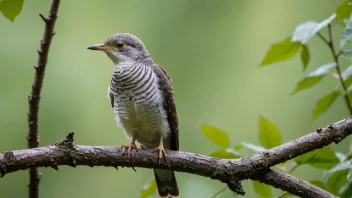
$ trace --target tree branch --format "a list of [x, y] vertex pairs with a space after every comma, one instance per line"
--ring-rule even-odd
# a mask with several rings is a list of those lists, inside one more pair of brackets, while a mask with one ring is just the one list
[[[265, 174], [256, 176], [256, 177], [251, 178], [251, 179], [259, 181], [280, 189], [300, 197], [321, 198], [327, 198], [336, 197], [328, 192], [321, 189], [307, 182], [300, 180], [293, 176], [274, 170], [270, 170]], [[296, 193], [291, 193], [294, 192]]]
[[242, 180], [249, 179], [257, 180], [301, 197], [334, 197], [333, 195], [295, 177], [269, 169], [275, 165], [281, 163], [313, 150], [329, 145], [333, 142], [338, 143], [343, 139], [352, 133], [352, 118], [350, 117], [325, 127], [317, 129], [316, 131], [289, 142], [266, 151], [238, 159], [232, 160], [226, 160], [213, 158], [192, 153], [172, 151], [168, 151], [168, 162], [163, 161], [158, 165], [158, 156], [153, 150], [149, 149], [138, 150], [138, 152], [132, 151], [133, 157], [132, 164], [120, 149], [115, 147], [83, 146], [77, 146], [73, 145], [73, 132], [63, 141], [51, 146], [37, 148], [24, 150], [8, 151], [0, 154], [0, 170], [2, 175], [20, 170], [36, 167], [52, 167], [57, 170], [59, 165], [67, 165], [75, 167], [79, 165], [91, 166], [132, 167], [170, 169], [177, 171], [189, 173], [212, 178], [227, 183], [231, 190], [241, 194], [245, 194], [238, 182]]
[[[28, 132], [27, 136], [28, 148], [34, 148], [39, 145], [38, 130], [38, 116], [40, 96], [42, 86], [43, 82], [45, 69], [47, 64], [48, 54], [52, 38], [54, 34], [53, 30], [57, 16], [57, 12], [59, 7], [60, 0], [53, 0], [51, 6], [48, 16], [46, 17], [40, 14], [40, 18], [41, 17], [45, 23], [45, 27], [44, 31], [43, 38], [40, 43], [40, 48], [38, 51], [38, 60], [36, 65], [34, 66], [35, 70], [35, 75], [31, 93], [28, 97], [29, 106], [28, 121]], [[34, 167], [29, 170], [30, 181], [28, 186], [29, 190], [28, 194], [30, 198], [39, 198], [39, 187], [40, 175], [37, 168]]]

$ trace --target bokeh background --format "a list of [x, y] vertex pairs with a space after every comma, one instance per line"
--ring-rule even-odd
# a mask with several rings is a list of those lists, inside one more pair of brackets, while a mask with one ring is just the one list
[[[121, 129], [116, 126], [107, 93], [113, 64], [104, 54], [87, 50], [87, 46], [101, 42], [107, 37], [117, 32], [129, 32], [138, 36], [145, 44], [154, 60], [163, 66], [172, 78], [176, 96], [177, 107], [180, 123], [180, 149], [184, 151], [206, 154], [217, 148], [203, 135], [199, 126], [204, 123], [216, 126], [228, 132], [233, 146], [242, 141], [258, 143], [258, 116], [263, 115], [277, 125], [282, 132], [285, 142], [345, 117], [348, 113], [341, 98], [337, 101], [326, 114], [312, 122], [311, 115], [316, 99], [335, 87], [337, 81], [329, 77], [314, 88], [291, 97], [290, 93], [303, 75], [321, 64], [331, 62], [332, 58], [324, 44], [316, 37], [309, 44], [312, 58], [307, 71], [303, 73], [301, 63], [298, 57], [290, 61], [263, 68], [257, 67], [271, 44], [280, 41], [292, 33], [296, 25], [307, 20], [321, 21], [331, 15], [340, 1], [332, 0], [292, 0], [288, 1], [276, 0], [261, 1], [257, 0], [238, 1], [230, 0], [215, 1], [209, 0], [190, 1], [186, 0], [170, 1], [115, 0], [97, 1], [93, 0], [67, 1], [62, 0], [56, 30], [49, 56], [39, 113], [40, 145], [48, 145], [61, 140], [70, 132], [75, 131], [75, 144], [117, 146], [128, 143]], [[22, 12], [13, 23], [0, 15], [0, 152], [12, 149], [26, 149], [27, 117], [28, 105], [27, 100], [34, 74], [33, 66], [37, 60], [37, 49], [43, 33], [44, 24], [38, 15], [40, 13], [47, 14], [51, 2], [44, 0], [25, 1]], [[59, 171], [41, 168], [42, 176], [40, 187], [40, 195], [44, 198], [76, 198], [115, 197], [132, 198], [139, 197], [141, 186], [152, 177], [152, 171], [147, 169], [137, 169], [137, 173], [127, 168], [119, 169], [100, 167], [91, 168], [87, 167], [59, 167]], [[222, 183], [190, 174], [177, 173], [182, 197], [209, 197], [224, 187]], [[0, 179], [0, 190], [2, 197], [27, 197], [28, 174], [26, 170], [7, 175]], [[294, 174], [302, 179], [323, 179], [322, 172], [305, 165], [296, 170]], [[250, 182], [244, 181], [246, 197], [255, 197]], [[341, 144], [333, 147], [343, 152], [348, 151], [348, 139]], [[341, 36], [342, 28], [336, 26], [334, 34], [336, 41]], [[226, 198], [234, 195], [227, 190], [222, 197]]]

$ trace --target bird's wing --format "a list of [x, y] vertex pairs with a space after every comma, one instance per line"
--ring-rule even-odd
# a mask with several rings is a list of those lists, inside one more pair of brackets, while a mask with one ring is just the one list
[[155, 64], [151, 67], [157, 75], [159, 79], [159, 86], [162, 91], [163, 91], [164, 95], [164, 108], [167, 113], [167, 117], [169, 125], [171, 129], [171, 138], [170, 149], [173, 150], [179, 150], [179, 137], [178, 120], [175, 101], [174, 98], [174, 94], [172, 86], [171, 80], [165, 71], [160, 65]]

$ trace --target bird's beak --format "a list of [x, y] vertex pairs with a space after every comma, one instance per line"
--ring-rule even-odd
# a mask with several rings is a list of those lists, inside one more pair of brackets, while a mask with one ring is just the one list
[[90, 46], [86, 49], [95, 50], [100, 50], [103, 51], [108, 49], [103, 45], [105, 44], [95, 44]]

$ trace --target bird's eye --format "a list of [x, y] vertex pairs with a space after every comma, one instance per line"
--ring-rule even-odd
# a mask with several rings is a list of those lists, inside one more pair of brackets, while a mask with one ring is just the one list
[[122, 42], [117, 42], [116, 47], [118, 48], [122, 48], [124, 45], [124, 43]]

